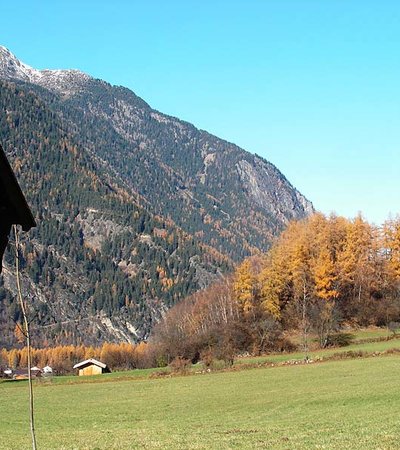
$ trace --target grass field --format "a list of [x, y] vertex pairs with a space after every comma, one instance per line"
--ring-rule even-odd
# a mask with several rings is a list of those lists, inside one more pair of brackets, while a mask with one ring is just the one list
[[367, 339], [382, 338], [393, 335], [392, 334], [392, 333], [385, 328], [382, 328], [375, 327], [371, 328], [362, 329], [358, 330], [349, 332], [354, 336], [354, 342], [359, 342]]
[[[288, 449], [399, 449], [398, 418], [400, 414], [400, 356], [391, 356], [339, 361], [297, 366], [288, 366], [157, 379], [133, 379], [131, 375], [116, 374], [105, 383], [92, 382], [103, 377], [91, 377], [84, 383], [70, 384], [70, 377], [61, 377], [54, 383], [35, 386], [37, 414], [37, 436], [39, 449], [255, 449], [259, 448]], [[26, 382], [6, 382], [0, 384], [0, 449], [28, 449], [29, 444]]]
[[[321, 349], [308, 352], [311, 359], [326, 358], [332, 357], [334, 355], [349, 352], [355, 352], [357, 351], [370, 353], [375, 352], [381, 352], [393, 349], [400, 349], [400, 338], [373, 342], [369, 342], [369, 338], [357, 340], [352, 344], [344, 347]], [[282, 353], [256, 357], [251, 357], [241, 358], [235, 361], [235, 365], [243, 364], [262, 363], [267, 362], [280, 363], [286, 361], [300, 361], [304, 360], [304, 352], [294, 352], [292, 353]]]

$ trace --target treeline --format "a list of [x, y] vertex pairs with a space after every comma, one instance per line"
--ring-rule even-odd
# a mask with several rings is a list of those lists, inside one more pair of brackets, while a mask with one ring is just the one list
[[304, 351], [308, 349], [310, 332], [318, 336], [319, 346], [324, 347], [333, 343], [336, 334], [345, 326], [389, 325], [400, 318], [400, 220], [389, 220], [381, 227], [372, 226], [360, 216], [351, 221], [341, 217], [316, 214], [306, 220], [291, 223], [275, 242], [269, 252], [260, 257], [244, 260], [231, 277], [191, 296], [171, 309], [153, 331], [152, 341], [166, 360], [171, 360], [177, 356], [193, 360], [215, 357], [231, 360], [236, 353], [247, 352], [253, 354], [290, 349], [294, 346], [285, 336], [292, 331], [301, 331]]
[[[73, 366], [77, 363], [90, 358], [95, 358], [105, 363], [113, 370], [125, 370], [137, 368], [151, 367], [155, 365], [155, 361], [149, 345], [143, 342], [136, 345], [127, 343], [114, 344], [110, 343], [105, 343], [100, 347], [75, 346], [71, 345], [39, 349], [32, 349], [32, 364], [41, 368], [48, 366], [52, 367], [56, 374], [65, 374], [74, 373]], [[5, 349], [0, 349], [0, 368], [27, 368], [27, 348], [7, 350]]]
[[[335, 345], [344, 329], [374, 325], [399, 328], [400, 313], [400, 219], [389, 220], [381, 227], [372, 226], [360, 216], [352, 220], [341, 217], [316, 214], [305, 220], [291, 223], [274, 243], [268, 253], [245, 260], [232, 274], [207, 288], [190, 296], [170, 309], [153, 329], [148, 343], [132, 344], [105, 344], [101, 347], [59, 347], [34, 351], [33, 362], [40, 366], [48, 364], [60, 373], [68, 373], [76, 362], [92, 357], [98, 358], [110, 366], [112, 370], [152, 367], [202, 361], [207, 365], [216, 359], [231, 363], [238, 354], [259, 354], [274, 351], [289, 351], [299, 347], [299, 343], [294, 343], [287, 337], [296, 334], [302, 336], [301, 348], [306, 352], [311, 341], [310, 336], [317, 336], [319, 347]], [[24, 366], [26, 359], [26, 349], [9, 351], [1, 350], [0, 365]]]

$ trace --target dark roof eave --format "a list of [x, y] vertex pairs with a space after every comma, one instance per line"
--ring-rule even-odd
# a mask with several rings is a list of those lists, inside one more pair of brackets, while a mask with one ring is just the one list
[[29, 231], [31, 228], [36, 226], [34, 218], [24, 196], [13, 171], [0, 144], [0, 183], [2, 189], [13, 208], [14, 216], [15, 217], [9, 218], [10, 225], [14, 223], [20, 225], [24, 231]]

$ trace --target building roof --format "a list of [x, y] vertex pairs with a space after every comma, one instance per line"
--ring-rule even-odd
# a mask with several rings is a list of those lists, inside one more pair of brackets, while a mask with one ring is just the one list
[[[2, 217], [7, 218], [11, 224], [17, 224], [21, 225], [24, 231], [28, 231], [36, 225], [32, 214], [13, 171], [0, 144], [0, 208], [2, 212]], [[7, 214], [3, 215], [3, 210]]]
[[[28, 374], [28, 368], [19, 368], [15, 369], [12, 369], [12, 373], [15, 374], [24, 374], [24, 373]], [[31, 372], [38, 372], [42, 371], [38, 368], [35, 367], [31, 368]]]
[[36, 226], [33, 216], [22, 192], [13, 171], [0, 144], [0, 215], [1, 219], [0, 226], [0, 273], [2, 269], [2, 260], [4, 252], [8, 242], [8, 236], [11, 229], [11, 225], [21, 225], [24, 231], [29, 231], [32, 227]]
[[75, 369], [81, 369], [87, 366], [91, 365], [95, 365], [100, 367], [104, 369], [107, 367], [106, 364], [103, 363], [93, 358], [91, 358], [76, 364], [72, 367]]
[[[28, 377], [29, 372], [27, 368], [20, 368], [18, 369], [14, 369], [10, 375], [12, 375], [12, 377]], [[35, 370], [31, 369], [31, 376], [33, 377], [37, 377], [41, 376], [41, 370], [39, 369]]]

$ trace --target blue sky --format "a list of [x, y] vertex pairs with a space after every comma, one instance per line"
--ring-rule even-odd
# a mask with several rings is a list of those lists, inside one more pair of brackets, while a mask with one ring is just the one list
[[400, 213], [400, 1], [323, 0], [161, 1], [30, 1], [23, 0], [2, 5], [0, 41], [27, 64], [37, 68], [77, 68], [115, 84], [129, 87], [156, 109], [188, 121], [273, 162], [297, 188], [311, 200], [317, 209], [327, 213], [332, 211], [350, 217], [361, 211], [367, 219], [379, 224], [390, 214]]

